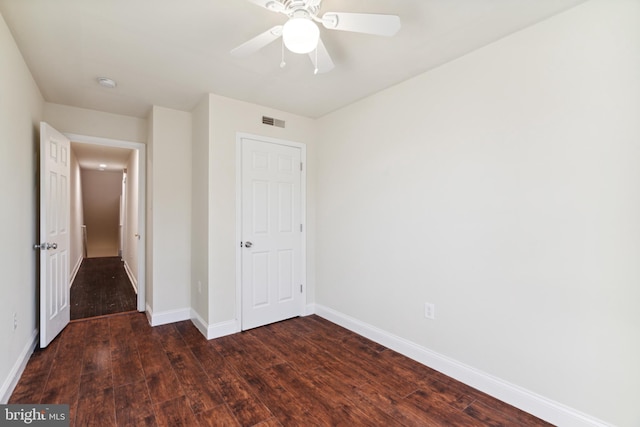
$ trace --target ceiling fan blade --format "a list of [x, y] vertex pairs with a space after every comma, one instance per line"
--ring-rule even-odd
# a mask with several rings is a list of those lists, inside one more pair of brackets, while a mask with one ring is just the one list
[[[318, 73], [326, 73], [334, 68], [334, 64], [324, 44], [320, 38], [316, 49], [308, 54], [313, 64], [316, 68]], [[317, 57], [317, 63], [315, 62]]]
[[279, 1], [275, 0], [248, 0], [249, 2], [275, 12], [283, 12], [285, 9], [284, 5]]
[[282, 33], [282, 25], [278, 25], [264, 32], [231, 50], [231, 55], [238, 57], [245, 57], [254, 53], [281, 37]]
[[392, 36], [396, 34], [401, 27], [400, 19], [397, 15], [374, 14], [353, 13], [333, 12], [327, 12], [322, 17], [322, 22], [325, 28], [339, 30], [386, 36]]

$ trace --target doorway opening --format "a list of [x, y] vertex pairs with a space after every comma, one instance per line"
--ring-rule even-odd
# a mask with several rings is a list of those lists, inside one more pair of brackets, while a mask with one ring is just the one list
[[142, 238], [145, 223], [144, 218], [144, 144], [67, 134], [71, 141], [70, 208], [70, 296], [71, 320], [75, 320], [136, 310], [145, 311], [144, 269], [144, 242]]

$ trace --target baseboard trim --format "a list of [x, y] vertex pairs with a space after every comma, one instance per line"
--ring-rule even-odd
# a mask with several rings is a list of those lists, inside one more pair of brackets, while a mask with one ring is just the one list
[[71, 272], [69, 279], [69, 287], [70, 289], [78, 273], [82, 263], [84, 259], [84, 257], [80, 256]]
[[462, 363], [424, 347], [330, 308], [316, 304], [314, 306], [315, 314], [387, 347], [440, 372], [546, 421], [558, 426], [569, 427], [611, 427], [611, 425], [574, 409]]
[[307, 316], [312, 315], [316, 313], [316, 310], [315, 303], [310, 303], [312, 304], [308, 304], [304, 307], [304, 311], [303, 316]]
[[191, 318], [191, 309], [189, 308], [171, 310], [160, 312], [154, 313], [147, 303], [146, 310], [146, 314], [148, 319], [151, 326], [157, 326], [188, 320]]
[[240, 332], [239, 322], [235, 319], [210, 325], [194, 310], [191, 310], [191, 320], [194, 325], [207, 340], [209, 340], [225, 336]]
[[133, 274], [127, 262], [123, 259], [124, 268], [127, 275], [131, 283], [136, 294], [137, 295], [138, 293], [137, 280], [135, 276]]
[[34, 330], [30, 339], [23, 349], [0, 389], [0, 404], [7, 404], [8, 401], [25, 369], [28, 362], [38, 342], [38, 329]]
[[208, 324], [202, 318], [195, 310], [191, 309], [191, 320], [194, 325], [205, 338], [209, 339], [208, 336]]

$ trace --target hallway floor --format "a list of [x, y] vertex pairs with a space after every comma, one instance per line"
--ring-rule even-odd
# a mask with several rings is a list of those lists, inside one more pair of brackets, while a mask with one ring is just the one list
[[71, 320], [81, 319], [136, 310], [137, 296], [126, 273], [120, 257], [107, 257], [103, 258], [85, 258], [73, 282], [71, 289]]

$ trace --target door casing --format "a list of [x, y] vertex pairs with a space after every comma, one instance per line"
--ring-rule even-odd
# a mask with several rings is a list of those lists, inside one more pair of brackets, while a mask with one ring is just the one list
[[[306, 210], [306, 173], [307, 169], [306, 152], [306, 145], [302, 143], [274, 138], [258, 135], [238, 132], [236, 135], [236, 253], [235, 257], [236, 261], [236, 319], [238, 331], [242, 329], [242, 249], [240, 245], [242, 237], [242, 139], [248, 139], [257, 140], [262, 142], [293, 147], [300, 149], [301, 159], [303, 166], [300, 176], [301, 182], [301, 218], [303, 230], [301, 234], [301, 263], [302, 297], [303, 305], [307, 300], [306, 259], [307, 233]], [[301, 315], [304, 311], [304, 307], [301, 307]]]

